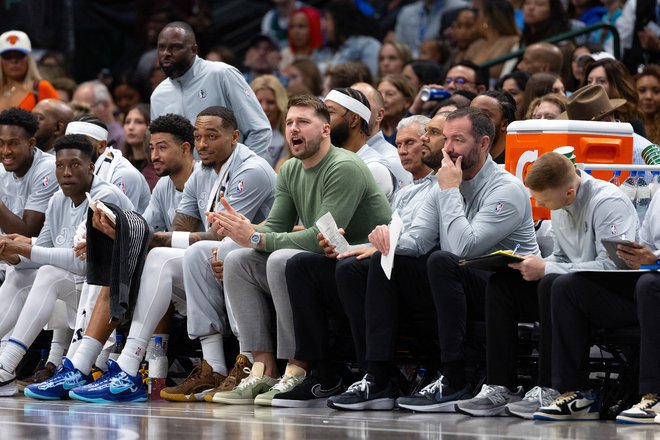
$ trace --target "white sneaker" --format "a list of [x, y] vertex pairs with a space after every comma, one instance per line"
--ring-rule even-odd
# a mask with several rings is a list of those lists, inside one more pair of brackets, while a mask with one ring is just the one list
[[0, 397], [9, 397], [17, 395], [18, 393], [16, 378], [15, 374], [7, 371], [0, 364]]
[[621, 412], [616, 418], [616, 423], [635, 424], [653, 424], [657, 413], [660, 412], [660, 395], [650, 393], [645, 395], [641, 398], [640, 402]]

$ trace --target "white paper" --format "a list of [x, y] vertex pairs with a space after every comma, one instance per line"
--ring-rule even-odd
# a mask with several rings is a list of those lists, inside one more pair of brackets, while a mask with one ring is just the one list
[[390, 246], [388, 255], [381, 256], [381, 266], [388, 280], [390, 279], [394, 261], [395, 250], [397, 246], [401, 234], [404, 228], [403, 223], [397, 211], [395, 210], [392, 215], [392, 219], [389, 228], [390, 237], [389, 238]]
[[322, 234], [329, 243], [335, 245], [335, 251], [339, 254], [349, 251], [350, 247], [344, 236], [340, 234], [335, 221], [331, 213], [328, 212], [316, 221], [316, 224]]

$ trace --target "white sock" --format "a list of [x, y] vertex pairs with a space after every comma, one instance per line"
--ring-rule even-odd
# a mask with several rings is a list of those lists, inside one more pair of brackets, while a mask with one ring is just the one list
[[168, 346], [169, 340], [169, 334], [154, 334], [149, 340], [146, 351], [145, 359], [150, 359], [153, 354], [155, 347], [155, 337], [162, 337], [162, 344], [163, 350], [167, 353]]
[[90, 373], [92, 366], [99, 355], [103, 348], [103, 344], [97, 340], [89, 336], [84, 336], [81, 342], [71, 360], [74, 367], [81, 371], [84, 375], [88, 375]]
[[252, 354], [252, 352], [244, 352], [242, 351], [239, 353], [247, 357], [250, 362], [250, 363], [254, 364], [254, 358]]
[[213, 371], [225, 376], [227, 375], [227, 369], [223, 344], [223, 338], [221, 334], [214, 334], [212, 335], [204, 336], [200, 337], [201, 346], [204, 360], [212, 367]]
[[109, 356], [113, 349], [113, 346], [106, 347], [105, 344], [101, 350], [96, 359], [94, 365], [102, 371], [106, 372], [108, 368], [107, 364]]
[[129, 337], [117, 361], [118, 364], [122, 370], [131, 376], [135, 376], [137, 374], [141, 362], [144, 357], [146, 351], [147, 341]]
[[23, 358], [27, 351], [27, 347], [19, 341], [10, 338], [0, 355], [0, 364], [4, 370], [10, 373], [15, 373], [15, 369]]
[[73, 333], [71, 329], [55, 329], [53, 332], [53, 336], [50, 349], [49, 356], [47, 361], [57, 366], [61, 364], [64, 354], [70, 343]]

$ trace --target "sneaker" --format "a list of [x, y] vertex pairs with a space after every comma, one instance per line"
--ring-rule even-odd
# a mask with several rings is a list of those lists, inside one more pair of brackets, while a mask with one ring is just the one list
[[511, 415], [527, 419], [532, 419], [535, 412], [539, 410], [540, 407], [548, 406], [559, 397], [559, 392], [551, 388], [547, 388], [536, 386], [526, 393], [522, 400], [509, 403], [506, 406], [506, 412]]
[[249, 375], [250, 368], [252, 368], [252, 364], [246, 356], [242, 354], [239, 354], [236, 359], [234, 366], [220, 386], [210, 391], [204, 396], [204, 400], [208, 402], [212, 402], [213, 397], [216, 393], [230, 391], [234, 389], [241, 381]]
[[32, 384], [44, 382], [52, 377], [57, 369], [57, 366], [48, 361], [44, 367], [34, 371], [32, 375], [22, 380], [18, 380], [17, 383], [18, 391], [22, 391], [28, 386]]
[[360, 410], [393, 410], [395, 401], [398, 396], [398, 392], [390, 383], [384, 388], [379, 388], [375, 383], [372, 374], [366, 374], [362, 380], [351, 385], [344, 393], [328, 398], [327, 405], [331, 408], [337, 409]]
[[473, 416], [494, 416], [507, 415], [505, 411], [507, 403], [519, 401], [523, 398], [524, 392], [523, 387], [519, 387], [515, 392], [511, 392], [506, 386], [492, 385], [484, 384], [481, 390], [474, 398], [457, 402], [456, 407], [456, 411]]
[[272, 388], [266, 392], [260, 394], [255, 397], [254, 401], [254, 405], [271, 406], [272, 402], [274, 396], [290, 391], [303, 382], [306, 376], [305, 370], [293, 364], [288, 364], [284, 374]]
[[320, 379], [314, 375], [310, 375], [303, 380], [300, 384], [291, 390], [286, 392], [281, 392], [272, 399], [272, 406], [286, 408], [314, 408], [327, 406], [327, 398], [342, 393], [342, 381], [339, 376], [330, 386], [324, 388]]
[[113, 360], [109, 358], [108, 363], [108, 371], [98, 380], [89, 384], [75, 388], [69, 392], [69, 397], [73, 399], [93, 403], [134, 402], [143, 402], [147, 400], [147, 393], [140, 373], [134, 376], [129, 375]]
[[260, 362], [255, 362], [251, 369], [244, 368], [244, 372], [249, 375], [243, 379], [233, 390], [224, 392], [215, 393], [212, 399], [213, 403], [234, 404], [254, 404], [255, 397], [271, 389], [277, 383], [276, 379], [264, 375], [265, 365]]
[[91, 375], [86, 375], [75, 368], [69, 359], [64, 358], [62, 365], [58, 368], [53, 377], [41, 383], [29, 385], [24, 390], [24, 396], [44, 400], [60, 400], [69, 398], [69, 391], [77, 387], [89, 384], [93, 381]]
[[596, 420], [600, 418], [598, 402], [595, 393], [591, 391], [584, 392], [579, 391], [565, 393], [561, 395], [549, 405], [541, 407], [538, 411], [533, 414], [533, 418], [537, 420]]
[[657, 394], [650, 393], [642, 396], [641, 401], [630, 408], [621, 412], [616, 418], [616, 423], [635, 424], [649, 424], [653, 423], [657, 413], [660, 412], [660, 396]]
[[449, 387], [446, 379], [441, 375], [436, 381], [428, 385], [413, 395], [408, 397], [401, 397], [396, 400], [396, 406], [400, 408], [421, 412], [446, 412], [451, 413], [455, 412], [455, 405], [459, 400], [472, 398], [472, 395], [467, 386], [465, 388], [458, 390]]
[[180, 402], [188, 402], [203, 401], [205, 395], [220, 385], [225, 378], [225, 376], [213, 371], [210, 365], [203, 359], [201, 364], [193, 369], [189, 376], [179, 385], [172, 387], [168, 387], [161, 390], [160, 395], [164, 400]]
[[16, 395], [18, 392], [15, 373], [7, 372], [0, 364], [0, 397], [8, 397]]

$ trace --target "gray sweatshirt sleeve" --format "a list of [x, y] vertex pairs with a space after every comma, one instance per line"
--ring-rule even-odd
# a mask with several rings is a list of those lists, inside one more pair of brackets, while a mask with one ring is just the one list
[[31, 253], [31, 261], [39, 265], [52, 265], [81, 276], [86, 274], [86, 262], [76, 258], [74, 253], [73, 248], [47, 248], [33, 245]]
[[[591, 261], [573, 262], [546, 261], [545, 273], [565, 273], [581, 271], [598, 270], [611, 270], [616, 269], [615, 263], [608, 257], [607, 252], [601, 241], [604, 238], [624, 235], [631, 238], [637, 237], [639, 226], [639, 221], [636, 212], [631, 210], [627, 204], [622, 200], [618, 199], [609, 199], [601, 202], [594, 210], [593, 221], [593, 225], [595, 237], [596, 255], [595, 259]], [[616, 225], [616, 229], [619, 233], [617, 236], [612, 234], [612, 225]]]
[[438, 186], [434, 183], [419, 211], [408, 230], [403, 232], [401, 236], [396, 250], [396, 254], [412, 256], [420, 256], [429, 252], [439, 244], [439, 232], [441, 225], [440, 213], [436, 203], [436, 195], [440, 190]]

